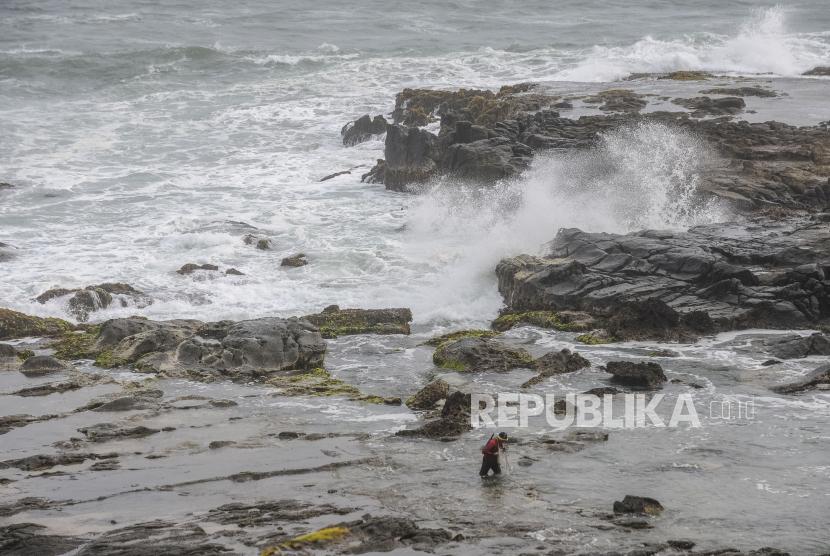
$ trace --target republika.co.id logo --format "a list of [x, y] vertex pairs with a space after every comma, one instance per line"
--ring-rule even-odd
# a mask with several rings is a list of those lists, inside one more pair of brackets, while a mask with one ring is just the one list
[[[499, 393], [496, 400], [488, 394], [471, 394], [471, 426], [476, 427], [493, 427], [504, 428], [529, 426], [529, 418], [543, 415], [549, 426], [556, 428], [566, 428], [570, 426], [615, 428], [672, 427], [685, 423], [692, 427], [701, 427], [700, 420], [691, 395], [683, 393], [677, 397], [669, 417], [666, 413], [669, 404], [661, 405], [666, 395], [658, 393], [649, 397], [645, 394], [625, 393], [621, 404], [618, 395], [616, 404], [613, 395], [607, 394], [601, 397], [591, 394], [567, 394], [563, 397], [552, 393], [543, 397], [535, 394]], [[754, 400], [742, 401], [728, 399], [721, 401], [712, 401], [709, 405], [709, 418], [713, 420], [726, 419], [754, 419], [755, 413]], [[658, 409], [662, 409], [663, 417], [658, 414]]]

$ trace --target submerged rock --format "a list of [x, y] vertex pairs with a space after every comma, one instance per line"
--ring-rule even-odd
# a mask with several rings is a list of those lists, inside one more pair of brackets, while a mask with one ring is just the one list
[[307, 256], [303, 253], [300, 253], [294, 256], [282, 259], [281, 266], [288, 267], [299, 267], [307, 265], [308, 261], [304, 258]]
[[95, 288], [91, 290], [88, 289], [77, 292], [69, 301], [67, 307], [69, 312], [80, 322], [86, 322], [89, 318], [89, 313], [108, 307], [112, 301], [112, 295], [100, 288]]
[[764, 340], [764, 345], [772, 356], [779, 359], [791, 359], [802, 358], [812, 355], [830, 355], [830, 341], [824, 334], [819, 332], [806, 337], [800, 336], [788, 336], [768, 338]]
[[341, 335], [368, 334], [378, 334], [382, 335], [395, 334], [410, 335], [409, 323], [413, 318], [410, 310], [405, 308], [379, 309], [372, 310], [356, 309], [347, 309], [341, 310], [337, 305], [331, 305], [318, 314], [305, 315], [303, 319], [318, 327], [323, 338], [330, 339], [336, 338]]
[[439, 401], [448, 398], [450, 394], [449, 384], [443, 380], [438, 379], [428, 385], [411, 397], [405, 401], [407, 406], [413, 409], [430, 409]]
[[74, 367], [49, 355], [32, 356], [25, 360], [20, 368], [20, 372], [29, 378], [33, 378], [47, 375], [69, 370], [74, 370]]
[[494, 340], [489, 340], [482, 338], [466, 337], [455, 341], [445, 343], [438, 348], [433, 356], [433, 360], [436, 365], [463, 372], [505, 372], [522, 367], [529, 368], [534, 359], [526, 349]]
[[692, 117], [701, 118], [710, 115], [718, 116], [739, 114], [746, 106], [744, 100], [739, 97], [728, 97], [717, 99], [703, 96], [690, 99], [677, 98], [671, 101], [673, 103], [688, 109], [693, 110]]
[[154, 429], [143, 426], [131, 427], [120, 427], [112, 423], [102, 423], [87, 427], [76, 429], [86, 436], [89, 441], [96, 442], [102, 442], [112, 440], [130, 438], [140, 438], [161, 432], [160, 429]]
[[728, 88], [722, 87], [699, 91], [700, 94], [708, 95], [711, 94], [744, 97], [749, 96], [767, 98], [776, 97], [778, 96], [774, 91], [757, 86], [755, 87], [746, 87]]
[[664, 510], [663, 506], [656, 500], [652, 498], [626, 495], [622, 501], [614, 502], [613, 509], [615, 513], [644, 513], [650, 515], [660, 515]]
[[830, 365], [824, 365], [807, 374], [802, 380], [783, 385], [772, 387], [771, 390], [778, 393], [785, 394], [797, 393], [797, 392], [820, 388], [825, 389], [830, 389]]
[[664, 382], [668, 380], [659, 364], [652, 362], [644, 362], [636, 363], [624, 361], [613, 361], [606, 364], [606, 372], [612, 374], [615, 381], [622, 383], [651, 388], [662, 388]]
[[182, 266], [181, 269], [176, 271], [179, 275], [185, 275], [190, 274], [197, 270], [217, 271], [219, 266], [208, 264], [198, 265], [194, 263], [189, 263]]
[[226, 270], [225, 274], [228, 275], [236, 275], [241, 276], [245, 274], [234, 268], [230, 268]]
[[500, 332], [489, 330], [481, 330], [469, 329], [467, 330], [462, 330], [435, 337], [428, 340], [419, 345], [439, 346], [446, 342], [453, 341], [465, 337], [477, 337], [486, 339], [490, 339], [501, 334]]

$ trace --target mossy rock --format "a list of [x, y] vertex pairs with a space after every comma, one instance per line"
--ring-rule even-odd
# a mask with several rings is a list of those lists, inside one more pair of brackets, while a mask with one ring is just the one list
[[508, 330], [520, 323], [525, 323], [542, 328], [554, 329], [569, 332], [585, 332], [601, 326], [600, 321], [586, 313], [566, 311], [559, 312], [545, 311], [530, 311], [528, 312], [516, 312], [503, 315], [493, 321], [492, 328], [502, 332]]
[[347, 384], [342, 380], [331, 378], [330, 374], [324, 368], [317, 368], [312, 370], [274, 378], [267, 381], [265, 385], [282, 389], [275, 395], [286, 396], [299, 396], [303, 395], [319, 397], [325, 397], [337, 395], [349, 396], [349, 400], [367, 403], [391, 403], [391, 398], [384, 398], [379, 396], [363, 394], [358, 388]]
[[465, 337], [476, 337], [490, 339], [501, 334], [500, 332], [492, 330], [465, 329], [459, 331], [453, 332], [432, 338], [418, 345], [439, 346], [446, 342], [456, 340]]
[[7, 309], [0, 309], [0, 340], [21, 338], [29, 336], [56, 337], [75, 331], [77, 327], [67, 321], [56, 318], [44, 318], [28, 315]]
[[611, 96], [618, 95], [631, 94], [635, 92], [633, 90], [625, 89], [616, 89], [612, 90], [602, 91], [598, 93], [597, 92], [597, 96]]
[[585, 334], [578, 336], [574, 339], [577, 341], [587, 345], [593, 345], [608, 344], [613, 343], [616, 341], [614, 337], [603, 338], [590, 334]]
[[337, 305], [328, 306], [322, 313], [308, 315], [301, 317], [317, 327], [324, 339], [334, 339], [341, 335], [374, 334], [386, 335], [391, 334], [399, 334], [410, 335], [409, 322], [413, 319], [410, 309], [400, 308], [372, 310], [354, 309], [348, 309], [340, 310]]
[[16, 353], [17, 357], [22, 361], [25, 361], [30, 358], [35, 356], [35, 355], [34, 351], [30, 350], [26, 349], [28, 350], [22, 350]]
[[525, 367], [530, 368], [534, 359], [526, 349], [494, 340], [472, 337], [462, 337], [460, 339], [442, 344], [433, 355], [433, 362], [439, 366], [461, 372], [506, 372], [515, 368]]
[[690, 81], [707, 80], [716, 77], [711, 74], [700, 71], [677, 71], [666, 74], [668, 75], [659, 77], [659, 79], [669, 79], [677, 81]]
[[95, 359], [99, 354], [91, 350], [92, 345], [101, 328], [101, 323], [87, 327], [82, 333], [69, 333], [62, 336], [59, 340], [48, 345], [48, 347], [57, 351], [52, 355], [59, 359], [65, 360], [80, 359]]

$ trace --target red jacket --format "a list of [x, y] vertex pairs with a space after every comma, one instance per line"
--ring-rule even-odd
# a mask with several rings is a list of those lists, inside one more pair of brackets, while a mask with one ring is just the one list
[[485, 459], [493, 459], [497, 458], [497, 454], [496, 454], [499, 450], [499, 444], [497, 439], [493, 437], [486, 445], [482, 450]]

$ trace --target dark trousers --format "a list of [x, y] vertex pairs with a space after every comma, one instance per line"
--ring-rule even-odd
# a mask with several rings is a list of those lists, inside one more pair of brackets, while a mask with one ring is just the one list
[[479, 473], [481, 477], [487, 476], [489, 471], [492, 469], [495, 475], [501, 474], [501, 470], [496, 456], [484, 456], [482, 466]]

